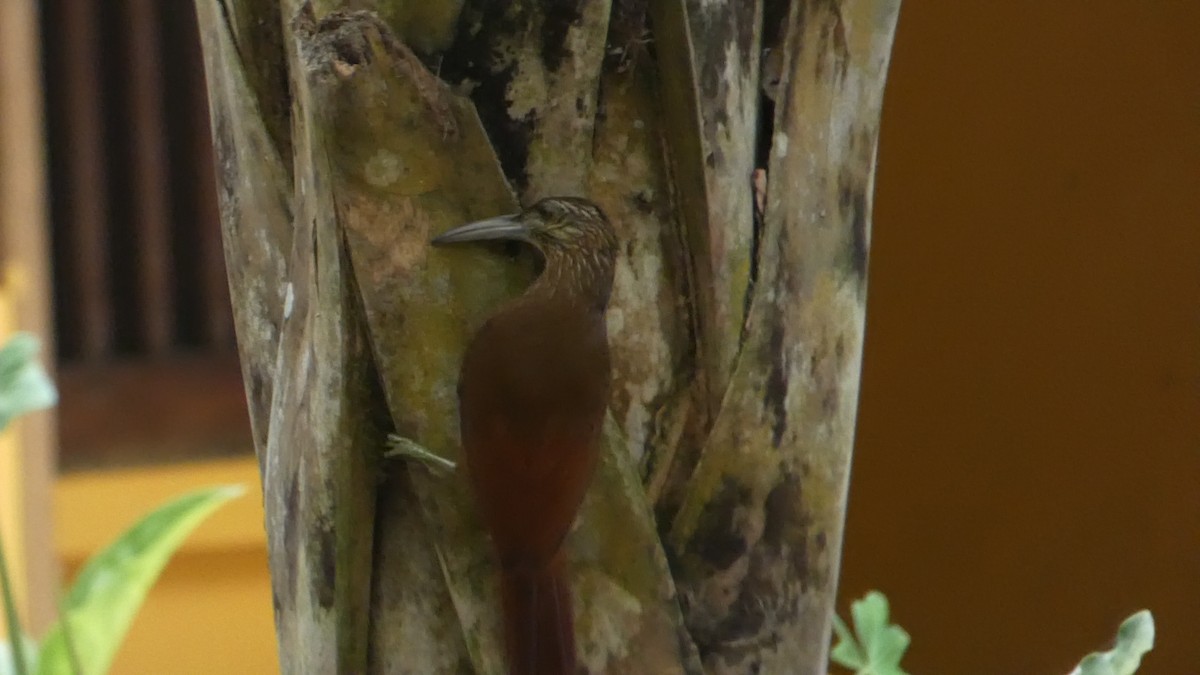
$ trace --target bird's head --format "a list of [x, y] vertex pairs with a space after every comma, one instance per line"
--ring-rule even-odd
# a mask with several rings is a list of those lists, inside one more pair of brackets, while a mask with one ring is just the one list
[[615, 234], [606, 216], [594, 203], [579, 197], [553, 197], [540, 200], [520, 213], [495, 217], [467, 224], [450, 230], [432, 239], [434, 245], [497, 240], [516, 240], [531, 244], [549, 259], [561, 253], [572, 254], [585, 253], [614, 255], [617, 244]]
[[538, 249], [545, 261], [545, 269], [538, 286], [547, 290], [575, 290], [607, 301], [611, 285], [618, 244], [614, 230], [603, 212], [591, 201], [576, 197], [550, 197], [539, 201], [519, 213], [495, 217], [456, 227], [434, 238], [431, 243], [437, 245], [504, 240], [513, 240], [527, 243]]

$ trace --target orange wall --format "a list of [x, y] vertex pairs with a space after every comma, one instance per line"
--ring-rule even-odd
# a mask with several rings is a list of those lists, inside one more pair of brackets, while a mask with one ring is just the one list
[[888, 593], [897, 619], [913, 636], [908, 670], [921, 673], [1065, 673], [1085, 651], [1106, 645], [1120, 619], [1143, 606], [1155, 612], [1159, 645], [1146, 662], [1148, 673], [1195, 673], [1200, 666], [1195, 607], [1200, 600], [1200, 2], [1125, 0], [994, 2], [904, 0], [886, 99], [872, 253], [865, 370], [843, 574], [843, 603], [873, 587]]

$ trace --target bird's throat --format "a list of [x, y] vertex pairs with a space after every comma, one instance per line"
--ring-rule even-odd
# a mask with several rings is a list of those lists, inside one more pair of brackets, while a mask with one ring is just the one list
[[607, 305], [611, 291], [613, 272], [612, 262], [599, 256], [576, 250], [544, 251], [545, 263], [542, 272], [526, 292], [525, 296], [530, 298], [573, 302], [603, 311]]

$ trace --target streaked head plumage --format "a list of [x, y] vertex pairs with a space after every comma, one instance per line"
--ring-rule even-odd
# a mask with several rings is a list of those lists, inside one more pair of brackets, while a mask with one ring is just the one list
[[535, 285], [539, 292], [556, 293], [566, 291], [584, 295], [603, 306], [607, 301], [611, 288], [618, 249], [616, 233], [602, 210], [590, 200], [578, 197], [548, 197], [540, 200], [519, 213], [495, 217], [454, 228], [433, 239], [435, 245], [482, 241], [513, 240], [525, 242], [537, 248], [545, 259], [546, 269]]

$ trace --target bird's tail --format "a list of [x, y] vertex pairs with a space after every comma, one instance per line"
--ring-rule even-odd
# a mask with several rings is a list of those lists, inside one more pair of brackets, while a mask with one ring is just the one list
[[501, 584], [509, 675], [576, 675], [576, 658], [571, 597], [563, 552], [560, 550], [546, 567], [534, 570], [505, 569], [501, 573]]

